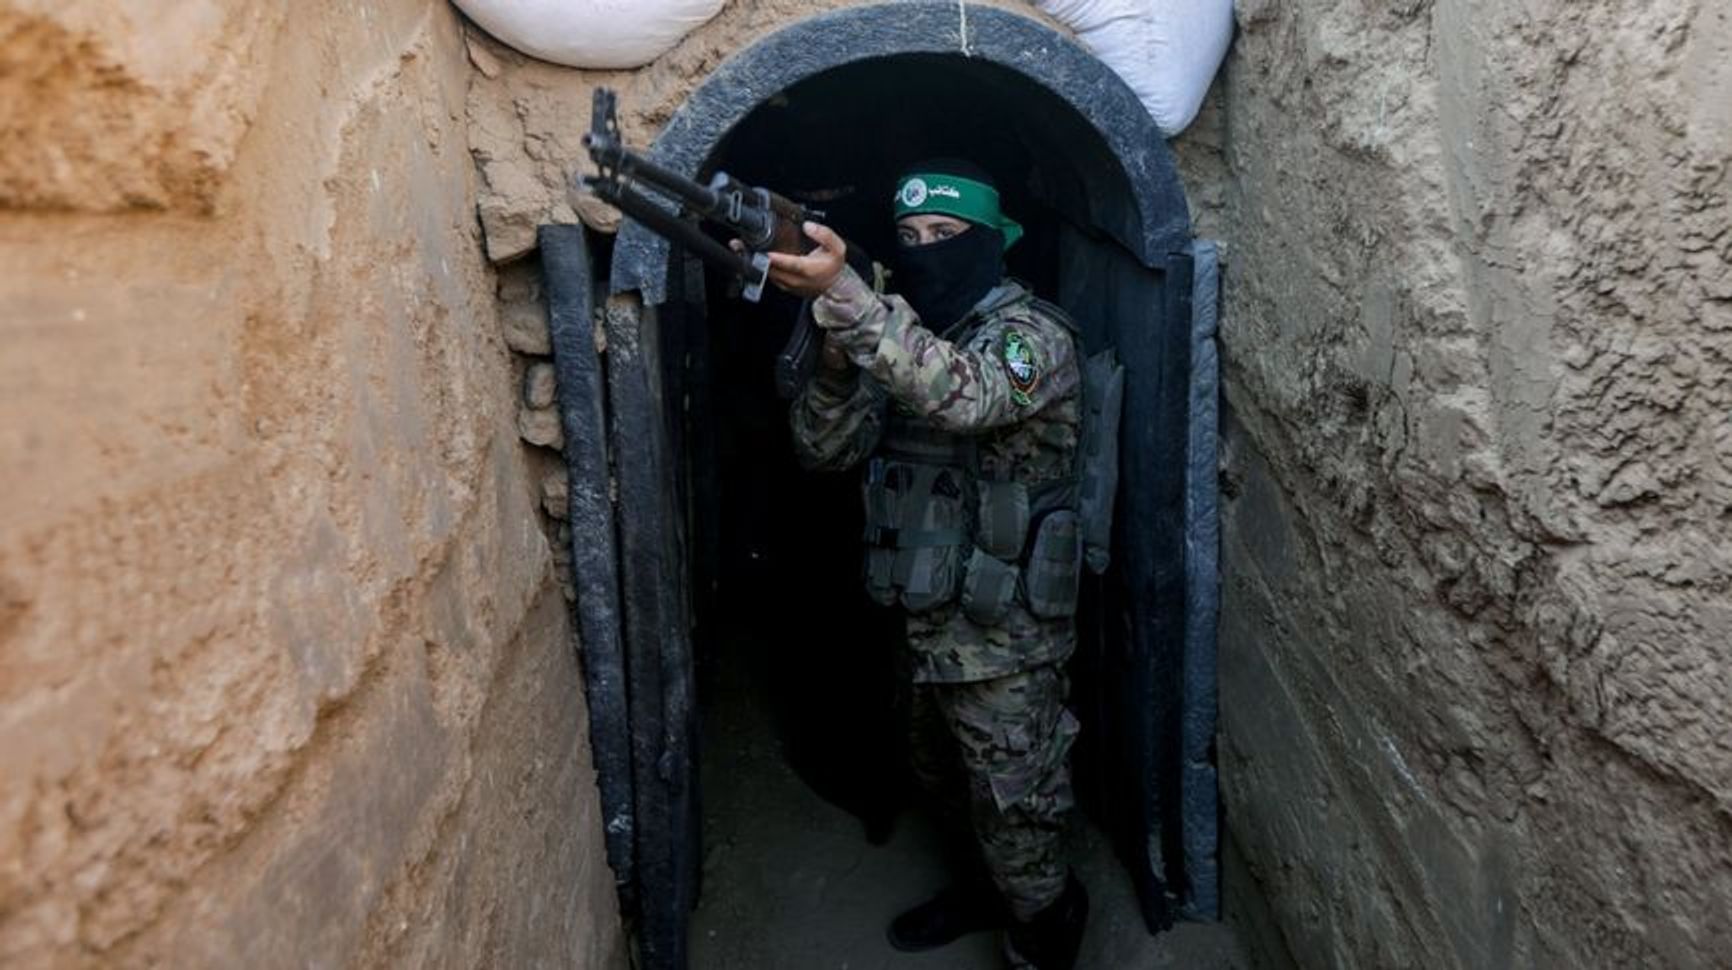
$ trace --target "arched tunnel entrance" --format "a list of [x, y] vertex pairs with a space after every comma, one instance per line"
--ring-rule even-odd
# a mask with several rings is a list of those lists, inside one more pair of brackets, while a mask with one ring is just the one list
[[[1086, 352], [1113, 346], [1128, 370], [1113, 567], [1086, 582], [1071, 700], [1085, 727], [1075, 755], [1080, 801], [1129, 874], [1144, 925], [1218, 916], [1213, 669], [1215, 592], [1213, 250], [1192, 243], [1185, 201], [1164, 142], [1125, 85], [1080, 48], [1035, 22], [1003, 11], [901, 4], [853, 8], [811, 19], [765, 39], [721, 66], [672, 119], [649, 153], [668, 166], [701, 177], [721, 168], [826, 210], [828, 222], [872, 253], [889, 253], [891, 181], [908, 162], [934, 155], [967, 156], [992, 171], [1028, 237], [1009, 254], [1009, 270], [1078, 319]], [[788, 442], [785, 404], [775, 397], [771, 363], [793, 324], [796, 306], [775, 296], [756, 306], [729, 297], [726, 282], [631, 223], [610, 249], [604, 364], [597, 365], [582, 230], [544, 229], [543, 248], [572, 474], [572, 518], [594, 743], [612, 861], [648, 968], [686, 966], [688, 918], [699, 892], [706, 807], [702, 787], [760, 790], [740, 749], [764, 723], [795, 771], [819, 794], [863, 819], [867, 834], [884, 835], [902, 801], [894, 617], [869, 607], [859, 591], [857, 479], [801, 473]]]

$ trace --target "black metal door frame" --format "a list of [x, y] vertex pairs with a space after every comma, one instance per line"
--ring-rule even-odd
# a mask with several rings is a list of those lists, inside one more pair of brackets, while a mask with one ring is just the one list
[[581, 226], [542, 226], [539, 233], [568, 469], [573, 564], [578, 588], [577, 620], [607, 853], [619, 890], [622, 914], [633, 918], [643, 965], [678, 969], [686, 964], [686, 919], [697, 894], [698, 824], [691, 644], [685, 568], [684, 505], [679, 491], [677, 414], [667, 413], [667, 384], [677, 378], [678, 355], [665, 355], [659, 313], [628, 294], [597, 301], [589, 249]]

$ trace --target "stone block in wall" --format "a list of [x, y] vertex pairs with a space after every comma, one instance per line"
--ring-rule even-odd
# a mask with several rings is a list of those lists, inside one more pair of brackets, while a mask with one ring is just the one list
[[[541, 499], [543, 507], [549, 515], [558, 520], [566, 520], [569, 516], [569, 488], [567, 474], [562, 466], [556, 465], [544, 474], [541, 479]], [[569, 549], [556, 551], [555, 555], [556, 561], [562, 553], [569, 559]]]
[[[556, 577], [567, 602], [577, 602], [576, 576], [572, 546], [573, 534], [569, 522], [560, 520], [552, 538], [552, 556]], [[561, 480], [563, 485], [564, 478], [562, 473]]]
[[564, 443], [562, 428], [557, 410], [552, 408], [532, 409], [527, 408], [519, 410], [518, 421], [519, 434], [528, 444], [557, 449], [562, 448]]
[[489, 258], [496, 262], [514, 260], [530, 252], [535, 247], [537, 226], [541, 224], [576, 224], [579, 220], [578, 213], [565, 203], [557, 202], [538, 209], [532, 208], [517, 200], [510, 187], [521, 181], [515, 173], [499, 171], [497, 167], [483, 166], [483, 181], [498, 194], [488, 197], [477, 205]]
[[596, 231], [609, 234], [617, 233], [621, 225], [623, 218], [619, 211], [596, 196], [585, 193], [573, 195], [571, 204], [582, 224]]
[[497, 267], [496, 297], [501, 305], [537, 302], [542, 299], [542, 291], [539, 265], [537, 261], [522, 260]]
[[574, 568], [570, 562], [554, 564], [556, 578], [562, 595], [567, 602], [576, 602], [576, 577]]
[[539, 303], [514, 303], [501, 308], [501, 326], [506, 343], [513, 351], [527, 355], [544, 356], [551, 354], [551, 341], [545, 307]]
[[523, 402], [525, 406], [534, 409], [550, 407], [555, 402], [557, 386], [554, 366], [549, 362], [539, 361], [530, 365], [525, 372], [523, 386]]

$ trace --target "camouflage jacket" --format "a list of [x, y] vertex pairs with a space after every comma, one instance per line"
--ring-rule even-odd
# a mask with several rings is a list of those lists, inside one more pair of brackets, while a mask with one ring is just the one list
[[[1000, 286], [957, 328], [954, 340], [943, 339], [925, 327], [902, 297], [877, 293], [850, 268], [812, 305], [812, 314], [830, 342], [842, 348], [853, 366], [842, 372], [821, 368], [793, 405], [791, 419], [796, 450], [806, 467], [824, 470], [847, 469], [874, 453], [889, 421], [910, 421], [974, 439], [980, 474], [988, 478], [1014, 480], [1032, 486], [1074, 475], [1082, 390], [1076, 348], [1070, 327], [1013, 280]], [[955, 603], [909, 617], [909, 638], [916, 681], [961, 682], [989, 679], [1067, 658], [1074, 645], [1074, 624], [1069, 620], [1039, 620], [1015, 603], [1002, 623], [989, 628], [971, 622]]]

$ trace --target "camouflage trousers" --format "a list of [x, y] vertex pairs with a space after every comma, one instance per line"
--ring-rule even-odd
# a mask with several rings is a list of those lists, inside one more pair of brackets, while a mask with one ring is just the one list
[[952, 825], [970, 828], [985, 867], [1018, 920], [1026, 920], [1055, 901], [1065, 889], [1068, 867], [1061, 850], [1066, 818], [1074, 802], [1067, 759], [1079, 725], [1064, 704], [1069, 684], [1061, 665], [1054, 663], [975, 683], [914, 683], [911, 710], [911, 763], [915, 776]]

